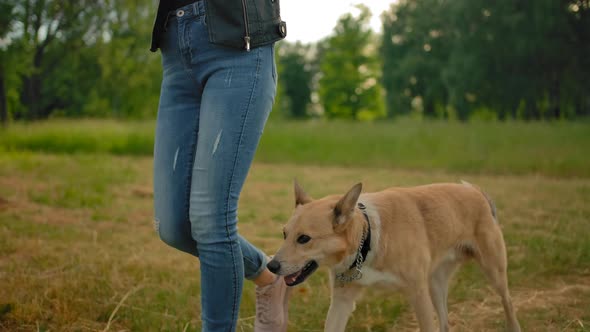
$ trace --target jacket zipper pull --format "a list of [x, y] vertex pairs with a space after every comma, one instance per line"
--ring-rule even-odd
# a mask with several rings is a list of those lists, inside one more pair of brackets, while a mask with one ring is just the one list
[[245, 49], [248, 53], [250, 50], [250, 38], [249, 36], [245, 36], [244, 38], [245, 44]]

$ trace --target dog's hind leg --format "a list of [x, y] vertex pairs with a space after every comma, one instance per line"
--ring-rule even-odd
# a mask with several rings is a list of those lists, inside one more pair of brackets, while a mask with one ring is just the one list
[[476, 254], [476, 258], [484, 273], [494, 289], [501, 297], [507, 321], [507, 330], [511, 332], [520, 332], [521, 330], [513, 307], [508, 288], [507, 273], [507, 261], [505, 245], [502, 234], [498, 225], [490, 221], [484, 224], [477, 236], [478, 253]]
[[430, 294], [432, 303], [436, 310], [440, 327], [440, 332], [449, 332], [448, 315], [448, 309], [447, 305], [448, 301], [448, 285], [450, 279], [460, 264], [458, 261], [453, 260], [441, 263], [430, 277]]
[[350, 315], [351, 315], [355, 308], [355, 301], [359, 298], [362, 293], [362, 288], [350, 285], [348, 285], [341, 287], [338, 285], [334, 285], [334, 281], [332, 281], [332, 287], [331, 302], [326, 321], [325, 328], [325, 332], [344, 332]]

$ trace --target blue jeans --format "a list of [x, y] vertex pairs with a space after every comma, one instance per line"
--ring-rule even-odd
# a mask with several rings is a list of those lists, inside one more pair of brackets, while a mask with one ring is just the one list
[[237, 233], [238, 199], [275, 97], [276, 87], [276, 73], [273, 44], [256, 48], [250, 52], [209, 44], [203, 0], [176, 10], [167, 23], [167, 30], [161, 42], [163, 77], [157, 121], [154, 154], [154, 179], [155, 227], [163, 241], [173, 247], [199, 258], [201, 277], [202, 331], [235, 331], [244, 278], [255, 279], [265, 268], [266, 256]]

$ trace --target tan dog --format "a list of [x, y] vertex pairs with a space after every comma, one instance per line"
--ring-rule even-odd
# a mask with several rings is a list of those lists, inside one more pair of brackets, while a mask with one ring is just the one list
[[414, 308], [421, 332], [435, 332], [434, 307], [438, 316], [441, 332], [449, 331], [447, 305], [448, 284], [450, 278], [460, 265], [469, 259], [475, 259], [493, 287], [501, 296], [509, 332], [519, 332], [520, 328], [510, 299], [507, 281], [507, 261], [504, 240], [496, 218], [495, 206], [486, 193], [465, 182], [462, 184], [435, 184], [410, 188], [392, 188], [381, 192], [361, 194], [362, 184], [357, 184], [344, 196], [330, 196], [314, 201], [295, 183], [296, 209], [284, 229], [285, 242], [268, 265], [270, 270], [285, 277], [287, 285], [293, 286], [302, 282], [320, 266], [326, 266], [331, 270], [330, 277], [332, 288], [331, 303], [326, 322], [325, 331], [334, 332], [343, 331], [364, 286], [402, 290]]

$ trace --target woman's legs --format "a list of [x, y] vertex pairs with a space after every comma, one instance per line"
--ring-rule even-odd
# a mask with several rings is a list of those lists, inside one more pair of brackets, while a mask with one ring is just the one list
[[255, 280], [259, 286], [273, 280], [265, 266], [266, 260], [264, 254], [237, 234], [237, 209], [238, 199], [274, 98], [276, 82], [272, 45], [247, 52], [210, 45], [204, 20], [203, 1], [184, 7], [182, 16], [173, 18], [169, 23], [162, 45], [164, 75], [157, 123], [154, 164], [154, 187], [156, 227], [162, 239], [173, 247], [199, 257], [201, 265], [201, 283], [203, 331], [233, 331], [236, 324], [244, 277]]
[[163, 37], [161, 48], [162, 56], [163, 75], [156, 127], [154, 154], [154, 189], [155, 229], [163, 241], [173, 247], [198, 257], [196, 244], [191, 235], [191, 229], [189, 219], [189, 208], [190, 186], [198, 132], [201, 96], [201, 87], [187, 75], [179, 44], [181, 34], [178, 29], [179, 24], [176, 19], [171, 19], [168, 25], [168, 31]]
[[199, 130], [194, 164], [192, 174], [189, 215], [192, 227], [192, 235], [196, 242], [200, 258], [202, 309], [203, 324], [206, 331], [227, 331], [228, 322], [235, 322], [237, 318], [244, 274], [248, 279], [257, 276], [261, 271], [244, 270], [244, 264], [253, 267], [264, 267], [264, 257], [257, 249], [250, 245], [241, 246], [237, 230], [237, 217], [238, 199], [273, 101], [275, 86], [271, 73], [273, 64], [272, 47], [267, 47], [253, 50], [245, 56], [232, 56], [233, 66], [229, 67], [223, 63], [218, 67], [210, 63], [212, 69], [206, 73], [207, 81], [202, 95]]

